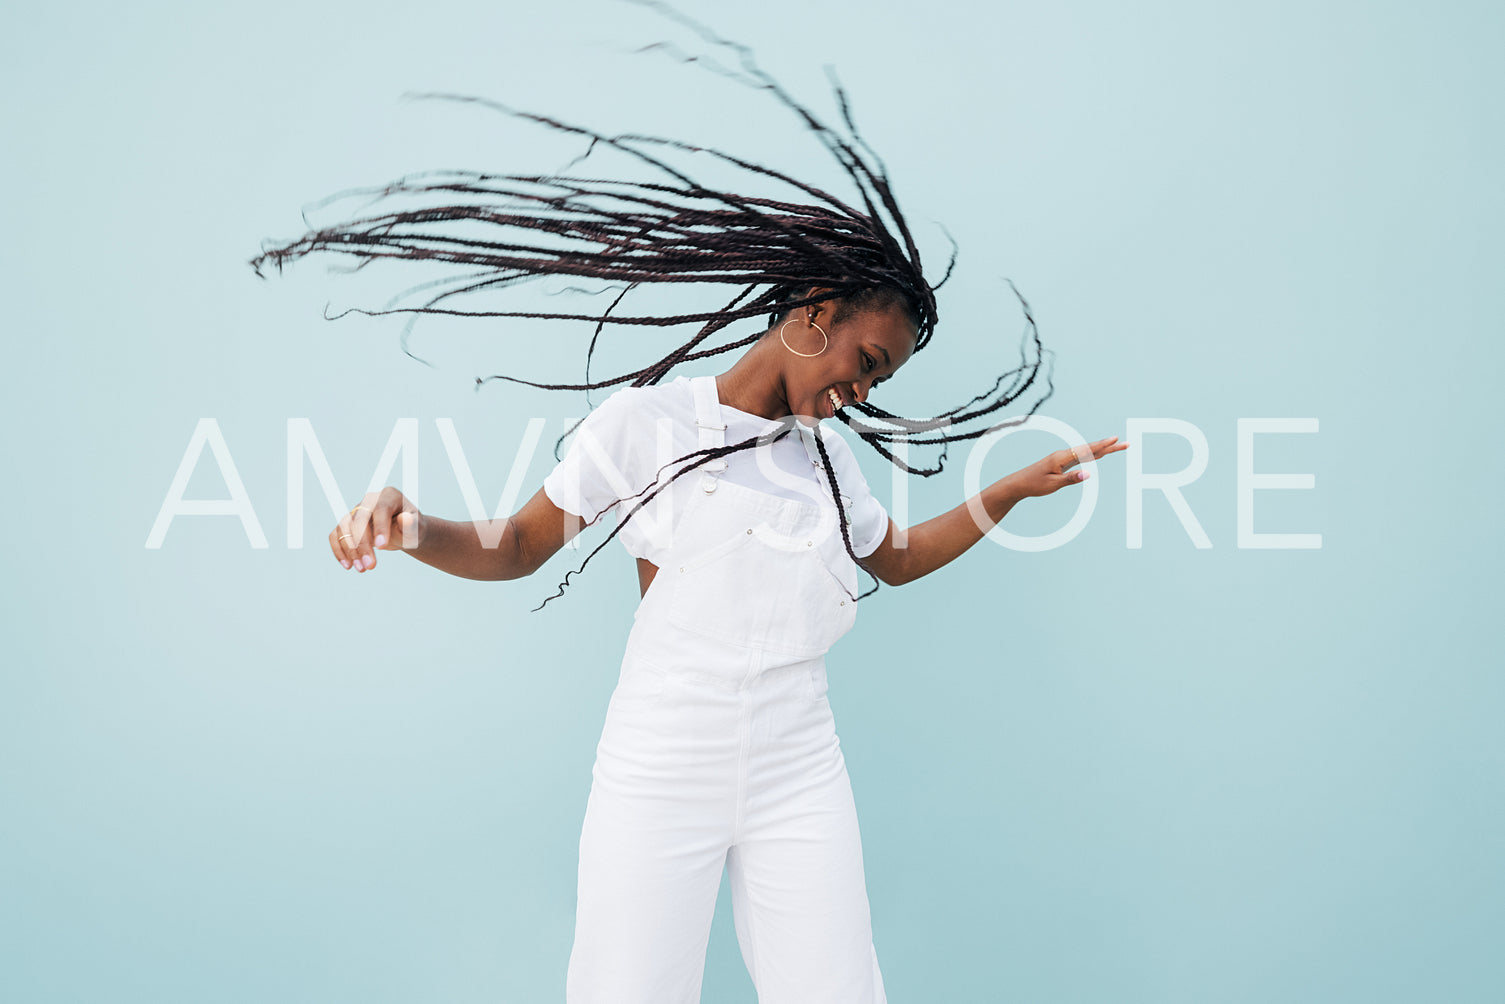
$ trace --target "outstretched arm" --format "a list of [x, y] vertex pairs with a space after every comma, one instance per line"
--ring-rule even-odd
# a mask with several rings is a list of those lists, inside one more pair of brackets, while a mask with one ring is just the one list
[[476, 580], [504, 580], [524, 577], [535, 571], [583, 528], [584, 520], [557, 507], [541, 488], [515, 515], [501, 520], [472, 522], [452, 521], [424, 514], [396, 488], [391, 487], [367, 495], [330, 533], [331, 550], [343, 566], [363, 571], [376, 567], [375, 550], [403, 550], [421, 561], [449, 574]]
[[[920, 578], [951, 562], [975, 544], [1023, 498], [1048, 495], [1067, 485], [1080, 483], [1086, 473], [1072, 470], [1088, 454], [1094, 460], [1127, 448], [1128, 443], [1116, 444], [1117, 436], [1071, 449], [1058, 450], [1039, 461], [989, 485], [970, 500], [947, 512], [909, 529], [906, 548], [893, 546], [898, 527], [891, 521], [883, 542], [862, 563], [886, 585], [899, 585]], [[985, 515], [987, 525], [978, 525]]]

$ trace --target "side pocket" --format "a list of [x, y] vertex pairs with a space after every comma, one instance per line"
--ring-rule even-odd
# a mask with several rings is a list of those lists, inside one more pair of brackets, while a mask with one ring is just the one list
[[857, 566], [846, 553], [844, 548], [839, 545], [829, 556], [823, 548], [819, 555], [822, 564], [846, 594], [854, 598], [859, 592], [859, 574]]
[[823, 661], [812, 666], [808, 675], [811, 697], [812, 701], [823, 701], [827, 699], [828, 687], [828, 680], [826, 668]]
[[638, 660], [630, 660], [625, 662], [609, 703], [609, 707], [632, 708], [652, 707], [662, 696], [665, 685], [665, 672], [656, 667]]

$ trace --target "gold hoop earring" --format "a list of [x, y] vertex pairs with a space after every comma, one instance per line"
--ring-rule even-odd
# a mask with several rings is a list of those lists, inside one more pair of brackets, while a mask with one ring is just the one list
[[822, 333], [823, 341], [823, 346], [820, 351], [813, 353], [805, 353], [792, 349], [788, 344], [784, 332], [788, 325], [796, 320], [792, 318], [781, 325], [780, 334], [781, 341], [790, 352], [802, 357], [813, 357], [821, 355], [825, 351], [829, 344], [829, 339], [823, 328], [822, 328], [812, 320], [809, 323]]

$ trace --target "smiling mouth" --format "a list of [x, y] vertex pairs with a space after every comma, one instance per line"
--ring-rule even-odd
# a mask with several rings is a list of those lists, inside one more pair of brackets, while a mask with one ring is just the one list
[[831, 404], [831, 413], [833, 417], [837, 411], [841, 408], [843, 403], [840, 394], [833, 388], [827, 388], [827, 398]]

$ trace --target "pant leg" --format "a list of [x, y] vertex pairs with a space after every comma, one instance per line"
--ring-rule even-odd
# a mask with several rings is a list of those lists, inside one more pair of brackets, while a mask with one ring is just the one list
[[825, 769], [812, 769], [812, 780], [797, 791], [785, 790], [762, 814], [757, 826], [749, 826], [730, 850], [727, 863], [737, 933], [743, 956], [757, 989], [759, 1004], [887, 1004], [873, 941], [859, 830], [849, 779], [838, 749], [834, 751], [837, 770], [826, 756]]
[[593, 784], [581, 837], [575, 938], [569, 961], [566, 988], [566, 1004], [699, 1004], [707, 944], [726, 853], [725, 841], [705, 841], [664, 828], [651, 801], [625, 798]]
[[698, 1004], [714, 907], [734, 822], [737, 752], [734, 700], [717, 701], [628, 664], [612, 702], [598, 749], [580, 843], [576, 925], [566, 984], [566, 1004]]

